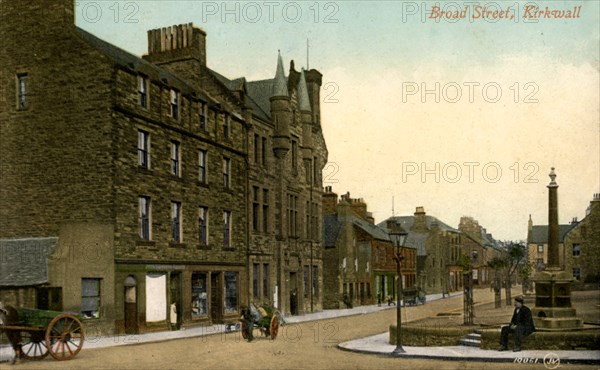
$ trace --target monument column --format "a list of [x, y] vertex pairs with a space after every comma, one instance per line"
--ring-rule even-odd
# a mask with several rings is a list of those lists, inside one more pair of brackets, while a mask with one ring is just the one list
[[549, 175], [551, 182], [546, 186], [549, 190], [548, 223], [548, 257], [547, 270], [560, 270], [559, 257], [559, 232], [558, 209], [558, 195], [557, 193], [558, 185], [555, 180], [556, 176], [553, 166]]
[[535, 299], [535, 306], [532, 310], [535, 325], [537, 330], [558, 331], [583, 327], [582, 320], [576, 317], [576, 310], [571, 307], [571, 284], [573, 279], [571, 274], [561, 269], [559, 262], [559, 235], [557, 182], [553, 167], [549, 175], [551, 181], [548, 186], [549, 191], [548, 230], [548, 263], [544, 270], [537, 273], [534, 277], [536, 298]]

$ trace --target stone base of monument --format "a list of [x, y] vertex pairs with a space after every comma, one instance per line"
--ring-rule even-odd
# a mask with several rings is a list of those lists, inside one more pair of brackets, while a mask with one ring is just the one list
[[[597, 327], [586, 326], [577, 330], [563, 331], [536, 331], [523, 340], [521, 346], [522, 350], [600, 350], [600, 329]], [[481, 349], [498, 349], [500, 342], [500, 328], [484, 329], [480, 330], [481, 336]], [[511, 333], [509, 337], [508, 349], [512, 349], [514, 345], [514, 337]]]
[[552, 331], [571, 330], [578, 329], [583, 327], [583, 320], [576, 317], [576, 310], [571, 307], [571, 285], [573, 280], [572, 276], [565, 271], [558, 269], [547, 269], [536, 274], [534, 278], [535, 284], [535, 306], [531, 309], [535, 327], [540, 331]]

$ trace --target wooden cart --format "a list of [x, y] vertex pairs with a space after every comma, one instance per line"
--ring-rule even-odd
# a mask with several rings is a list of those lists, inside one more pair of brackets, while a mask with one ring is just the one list
[[17, 308], [18, 316], [18, 322], [14, 325], [1, 325], [0, 330], [9, 333], [20, 333], [20, 335], [13, 335], [8, 338], [15, 337], [20, 338], [21, 357], [34, 360], [40, 360], [44, 358], [49, 354], [56, 360], [68, 360], [74, 357], [82, 348], [84, 341], [84, 330], [79, 318], [77, 315], [55, 311], [24, 308]]
[[280, 312], [269, 307], [265, 306], [258, 308], [252, 303], [249, 308], [244, 311], [243, 316], [250, 315], [250, 319], [243, 319], [241, 322], [241, 333], [243, 338], [247, 340], [250, 335], [249, 330], [259, 329], [260, 332], [266, 337], [270, 337], [271, 340], [275, 340], [277, 336], [282, 321]]
[[404, 305], [411, 306], [421, 304], [425, 304], [426, 301], [426, 297], [423, 291], [416, 287], [407, 288], [403, 289], [403, 299]]

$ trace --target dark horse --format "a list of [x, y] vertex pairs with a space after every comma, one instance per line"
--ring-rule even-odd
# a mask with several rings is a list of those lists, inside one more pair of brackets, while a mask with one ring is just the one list
[[[0, 302], [0, 331], [2, 326], [17, 325], [19, 321], [18, 317], [18, 313], [16, 309], [12, 306], [3, 304], [3, 302]], [[21, 335], [20, 331], [7, 330], [5, 333], [15, 353], [15, 356], [12, 361], [12, 364], [14, 364], [16, 360], [22, 358], [21, 339]]]

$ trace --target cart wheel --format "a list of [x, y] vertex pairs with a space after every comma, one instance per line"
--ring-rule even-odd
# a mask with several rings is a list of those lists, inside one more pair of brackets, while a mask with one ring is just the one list
[[41, 360], [45, 358], [49, 353], [48, 348], [46, 342], [44, 338], [44, 331], [40, 330], [41, 331], [22, 331], [21, 334], [22, 341], [21, 344], [22, 357], [31, 360]]
[[75, 356], [82, 348], [84, 341], [84, 334], [81, 322], [76, 318], [69, 314], [60, 314], [53, 319], [47, 327], [45, 339], [46, 339], [46, 345], [52, 357], [57, 360], [68, 360]]
[[279, 324], [279, 320], [277, 315], [275, 314], [274, 313], [271, 319], [269, 331], [270, 331], [270, 336], [272, 340], [275, 340], [278, 334]]

